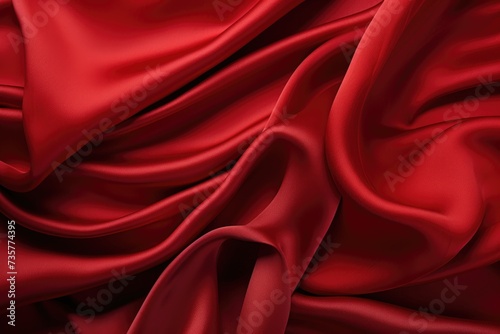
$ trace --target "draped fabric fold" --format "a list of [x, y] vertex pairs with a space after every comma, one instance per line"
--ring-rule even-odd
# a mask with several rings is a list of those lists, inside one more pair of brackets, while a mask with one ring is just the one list
[[500, 332], [500, 130], [500, 6], [496, 0], [461, 1], [401, 0], [293, 0], [188, 0], [182, 1], [0, 0], [0, 199], [2, 256], [16, 254], [2, 274], [2, 333], [207, 333], [220, 334], [295, 333], [466, 333], [491, 334]]

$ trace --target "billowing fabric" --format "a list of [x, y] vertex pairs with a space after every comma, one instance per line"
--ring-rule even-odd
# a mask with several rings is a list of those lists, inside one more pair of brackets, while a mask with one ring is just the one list
[[[0, 0], [0, 189], [2, 276], [1, 284], [2, 333], [168, 334], [252, 334], [457, 333], [500, 334], [500, 3], [496, 0], [181, 0]], [[14, 267], [7, 268], [7, 250], [15, 249]]]

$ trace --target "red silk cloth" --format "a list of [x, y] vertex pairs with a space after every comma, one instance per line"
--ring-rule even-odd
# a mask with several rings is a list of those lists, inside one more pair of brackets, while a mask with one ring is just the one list
[[15, 327], [9, 325], [8, 275], [2, 266], [2, 333], [181, 333], [240, 334], [385, 333], [500, 333], [500, 3], [495, 0], [306, 0], [186, 0], [182, 1], [0, 0], [0, 193], [2, 262], [7, 255], [8, 221], [15, 220], [16, 264]]

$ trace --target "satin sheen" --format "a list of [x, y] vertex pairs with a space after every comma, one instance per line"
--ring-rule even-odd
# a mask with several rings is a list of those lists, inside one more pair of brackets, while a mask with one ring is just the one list
[[[38, 1], [0, 0], [0, 207], [2, 221], [15, 220], [17, 269], [16, 328], [7, 326], [6, 315], [8, 283], [2, 268], [2, 333], [68, 333], [68, 323], [83, 334], [201, 333], [220, 334], [429, 333], [500, 334], [500, 3], [495, 0], [371, 0], [113, 1], [74, 0], [57, 2], [58, 8], [33, 32], [28, 23], [44, 10]], [[79, 306], [107, 290], [116, 272], [129, 274], [128, 284], [90, 318]], [[7, 239], [0, 239], [3, 258]], [[0, 233], [7, 234], [7, 225], [2, 223]]]

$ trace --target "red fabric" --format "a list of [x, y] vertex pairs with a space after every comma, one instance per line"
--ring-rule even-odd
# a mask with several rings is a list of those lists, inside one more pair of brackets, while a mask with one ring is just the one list
[[7, 257], [8, 221], [15, 220], [16, 276], [16, 327], [8, 325], [8, 270], [2, 267], [2, 333], [255, 333], [474, 333], [500, 333], [500, 118], [500, 6], [497, 0], [364, 0], [360, 1], [198, 0], [170, 1], [0, 0], [0, 193], [2, 258]]

